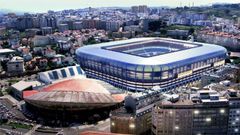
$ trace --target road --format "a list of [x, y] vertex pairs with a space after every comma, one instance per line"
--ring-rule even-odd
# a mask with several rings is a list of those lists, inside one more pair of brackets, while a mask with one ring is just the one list
[[32, 129], [28, 131], [25, 135], [32, 135], [37, 128], [42, 126], [38, 124], [36, 125], [32, 128]]

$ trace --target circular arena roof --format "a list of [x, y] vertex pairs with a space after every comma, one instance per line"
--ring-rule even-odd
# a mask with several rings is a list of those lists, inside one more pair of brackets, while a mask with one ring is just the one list
[[44, 88], [43, 87], [43, 91], [67, 91], [82, 92], [99, 93], [106, 94], [110, 94], [110, 92], [99, 83], [96, 80], [92, 79], [70, 79], [72, 80], [67, 80], [52, 84]]
[[124, 94], [111, 94], [110, 89], [114, 87], [109, 84], [103, 83], [101, 83], [102, 81], [92, 79], [88, 79], [84, 78], [85, 79], [74, 79], [61, 81], [50, 85], [43, 88], [42, 90], [24, 91], [23, 96], [25, 101], [30, 104], [37, 107], [51, 109], [59, 109], [64, 108], [64, 110], [76, 110], [93, 109], [111, 106], [117, 103], [119, 103], [123, 101], [125, 96]]

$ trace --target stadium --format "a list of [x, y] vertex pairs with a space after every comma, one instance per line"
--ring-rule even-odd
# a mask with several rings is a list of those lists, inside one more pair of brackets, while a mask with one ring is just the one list
[[210, 71], [225, 64], [225, 59], [227, 56], [227, 50], [223, 47], [211, 44], [202, 43], [162, 38], [136, 38], [134, 39], [110, 42], [86, 46], [77, 49], [76, 53], [78, 62], [88, 77], [100, 79], [122, 89], [133, 91], [143, 91], [147, 89], [151, 89], [155, 86], [159, 86], [163, 92], [199, 80], [203, 72]]

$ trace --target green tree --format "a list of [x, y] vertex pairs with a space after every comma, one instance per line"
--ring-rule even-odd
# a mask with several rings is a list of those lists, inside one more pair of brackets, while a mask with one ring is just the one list
[[194, 34], [195, 30], [194, 28], [190, 28], [189, 31], [189, 35], [190, 35]]
[[160, 19], [158, 20], [149, 22], [149, 30], [154, 31], [158, 31], [162, 28], [165, 28], [167, 26], [166, 22]]

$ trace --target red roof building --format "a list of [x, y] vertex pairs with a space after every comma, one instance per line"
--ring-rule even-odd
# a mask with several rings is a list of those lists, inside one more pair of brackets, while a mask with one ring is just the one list
[[76, 110], [95, 109], [113, 106], [123, 101], [125, 96], [124, 94], [113, 94], [108, 90], [114, 89], [114, 87], [110, 85], [105, 83], [101, 83], [102, 81], [91, 79], [84, 78], [82, 79], [75, 79], [65, 80], [51, 84], [45, 87], [38, 91], [24, 91], [23, 93], [23, 97], [26, 102], [32, 105], [40, 108], [49, 109], [54, 109], [54, 110], [63, 108], [66, 110]]

